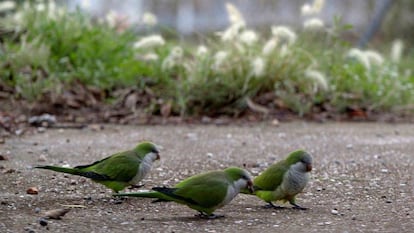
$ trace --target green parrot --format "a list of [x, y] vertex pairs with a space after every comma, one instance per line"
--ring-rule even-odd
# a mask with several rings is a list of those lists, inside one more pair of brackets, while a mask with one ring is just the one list
[[[272, 201], [288, 201], [294, 208], [303, 210], [307, 209], [296, 204], [295, 200], [295, 196], [303, 190], [309, 181], [309, 173], [312, 169], [312, 158], [310, 154], [302, 150], [298, 150], [291, 153], [284, 159], [272, 165], [255, 178], [253, 182], [254, 192], [252, 193], [269, 204], [264, 207], [269, 208], [284, 208], [273, 205]], [[246, 189], [240, 192], [249, 194]]]
[[35, 168], [45, 169], [81, 176], [92, 179], [92, 181], [102, 184], [111, 189], [116, 193], [128, 186], [136, 188], [141, 186], [136, 185], [140, 181], [148, 174], [154, 161], [160, 159], [159, 152], [156, 145], [150, 142], [145, 141], [138, 144], [134, 149], [117, 153], [95, 162], [91, 164], [78, 166], [71, 168], [52, 166], [36, 166]]
[[212, 171], [196, 175], [188, 178], [176, 184], [173, 188], [163, 187], [155, 187], [151, 189], [154, 191], [147, 191], [132, 193], [126, 193], [114, 194], [114, 196], [128, 196], [139, 197], [156, 198], [158, 199], [152, 202], [172, 201], [186, 205], [195, 210], [199, 211], [198, 217], [210, 219], [224, 217], [224, 215], [215, 215], [213, 212], [217, 209], [222, 207], [227, 204], [239, 193], [241, 189], [248, 189], [252, 191], [252, 181], [251, 176], [246, 170], [236, 167], [230, 167], [223, 170]]

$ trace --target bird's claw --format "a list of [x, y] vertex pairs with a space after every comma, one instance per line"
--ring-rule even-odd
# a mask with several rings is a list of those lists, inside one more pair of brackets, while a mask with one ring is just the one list
[[203, 219], [214, 219], [223, 218], [224, 216], [225, 215], [220, 215], [212, 214], [208, 215], [204, 213], [198, 213], [200, 214], [196, 214], [195, 216]]
[[112, 197], [110, 200], [111, 203], [116, 204], [122, 204], [126, 199], [127, 201], [127, 198], [122, 196], [114, 196], [116, 197]]
[[309, 208], [299, 206], [297, 205], [296, 205], [292, 207], [293, 209], [300, 210], [306, 210]]
[[127, 188], [131, 190], [132, 189], [138, 189], [146, 185], [144, 184], [140, 184], [142, 185], [131, 185]]
[[264, 206], [262, 207], [266, 209], [272, 209], [270, 208], [275, 209], [283, 209], [286, 207], [277, 206], [271, 203], [269, 203]]

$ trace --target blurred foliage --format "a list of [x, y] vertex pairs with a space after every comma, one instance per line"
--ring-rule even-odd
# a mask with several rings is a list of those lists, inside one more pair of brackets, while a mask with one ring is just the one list
[[351, 54], [351, 46], [340, 36], [352, 26], [342, 24], [339, 18], [335, 18], [335, 25], [329, 29], [316, 19], [297, 33], [285, 26], [273, 27], [269, 36], [265, 37], [245, 25], [242, 16], [234, 16], [230, 26], [220, 34], [203, 38], [204, 43], [199, 46], [170, 39], [166, 42], [159, 36], [138, 35], [116, 18], [95, 19], [79, 11], [69, 12], [52, 4], [32, 5], [26, 2], [13, 12], [4, 14], [0, 21], [1, 44], [0, 55], [0, 86], [6, 86], [13, 89], [15, 97], [35, 101], [47, 93], [59, 95], [76, 83], [96, 88], [108, 94], [106, 98], [111, 101], [115, 90], [128, 88], [149, 93], [154, 100], [142, 106], [152, 114], [158, 114], [166, 103], [171, 104], [171, 115], [225, 114], [236, 115], [248, 108], [254, 108], [249, 100], [260, 104], [262, 108], [274, 110], [282, 109], [305, 115], [321, 109], [341, 113], [351, 106], [372, 111], [411, 111], [414, 100], [414, 77], [411, 71], [413, 59], [402, 58], [400, 63], [375, 51], [357, 51]]

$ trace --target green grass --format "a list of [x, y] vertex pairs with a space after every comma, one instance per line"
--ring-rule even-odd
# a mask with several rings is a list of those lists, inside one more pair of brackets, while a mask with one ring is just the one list
[[[285, 108], [302, 116], [313, 112], [317, 106], [329, 106], [330, 111], [343, 112], [349, 107], [357, 107], [376, 112], [391, 111], [397, 113], [408, 110], [413, 112], [412, 105], [414, 101], [414, 76], [412, 72], [413, 57], [406, 52], [400, 63], [392, 62], [387, 55], [382, 55], [383, 61], [379, 66], [372, 62], [368, 68], [357, 58], [346, 56], [351, 46], [341, 39], [341, 33], [351, 28], [336, 19], [334, 27], [315, 30], [300, 30], [294, 43], [282, 35], [272, 35], [264, 36], [254, 32], [257, 38], [250, 41], [241, 35], [250, 29], [243, 27], [228, 41], [223, 41], [219, 35], [207, 36], [203, 45], [209, 50], [204, 54], [197, 54], [198, 45], [188, 42], [178, 42], [171, 37], [165, 44], [152, 47], [134, 49], [134, 43], [147, 36], [138, 34], [128, 28], [122, 30], [78, 11], [72, 12], [61, 10], [38, 12], [35, 7], [21, 7], [13, 13], [4, 14], [0, 21], [0, 29], [11, 32], [3, 35], [0, 52], [0, 86], [7, 86], [13, 88], [15, 97], [35, 102], [47, 93], [61, 93], [75, 83], [79, 83], [99, 89], [108, 94], [106, 98], [111, 99], [114, 90], [125, 88], [151, 91], [154, 101], [146, 107], [151, 114], [159, 114], [161, 103], [171, 103], [173, 115], [223, 114], [236, 115], [248, 108], [246, 101], [247, 97], [254, 101], [263, 95], [272, 94], [273, 99], [261, 104], [268, 108]], [[273, 38], [278, 38], [278, 45], [266, 55], [263, 54], [263, 45]], [[307, 71], [317, 71], [321, 76], [315, 77], [307, 75]], [[228, 54], [222, 61], [217, 60], [217, 53]], [[253, 62], [260, 60], [263, 66], [255, 69]], [[148, 54], [157, 55], [158, 59], [148, 59]], [[19, 21], [14, 19], [17, 12], [21, 16]], [[388, 43], [381, 48], [389, 48]]]

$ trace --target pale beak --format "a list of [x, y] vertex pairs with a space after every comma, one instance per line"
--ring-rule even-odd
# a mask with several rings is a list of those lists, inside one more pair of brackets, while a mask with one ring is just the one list
[[306, 167], [306, 171], [309, 172], [312, 170], [312, 164], [307, 164]]
[[253, 182], [250, 180], [247, 181], [247, 186], [248, 190], [252, 193], [254, 192]]

